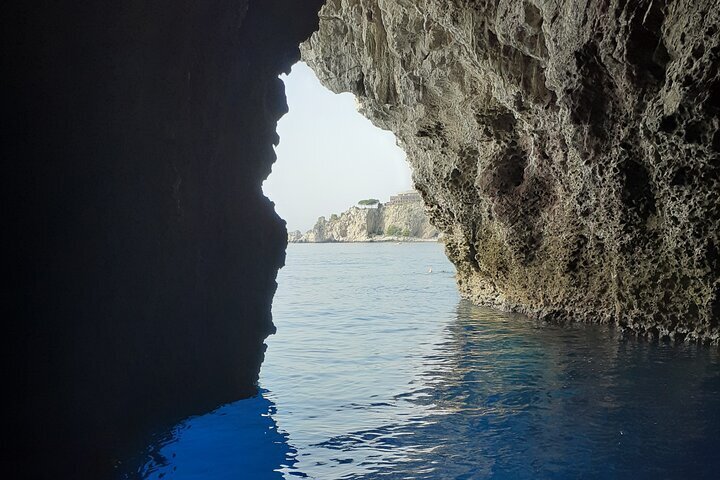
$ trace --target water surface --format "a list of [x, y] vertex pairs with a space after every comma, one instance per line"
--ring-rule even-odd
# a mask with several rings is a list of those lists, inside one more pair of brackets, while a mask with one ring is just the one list
[[720, 470], [720, 361], [717, 348], [660, 344], [621, 338], [614, 330], [592, 325], [548, 326], [519, 316], [477, 307], [459, 299], [454, 282], [454, 269], [444, 256], [441, 244], [329, 244], [289, 245], [286, 268], [280, 271], [273, 311], [278, 333], [269, 339], [257, 397], [227, 405], [211, 413], [186, 420], [153, 446], [137, 476], [149, 479], [280, 479], [284, 478], [347, 479], [609, 479], [718, 478]]

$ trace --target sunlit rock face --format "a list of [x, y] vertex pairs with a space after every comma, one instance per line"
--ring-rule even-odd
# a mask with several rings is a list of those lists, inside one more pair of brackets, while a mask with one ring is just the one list
[[438, 232], [436, 228], [431, 225], [425, 211], [425, 205], [419, 201], [414, 203], [398, 204], [388, 204], [370, 208], [352, 207], [339, 215], [331, 215], [329, 219], [321, 216], [312, 229], [303, 234], [298, 231], [289, 233], [288, 238], [291, 243], [359, 242], [376, 241], [398, 241], [437, 240]]
[[276, 121], [287, 109], [280, 75], [299, 59], [298, 45], [317, 27], [318, 0], [208, 0], [140, 2], [121, 0], [109, 2], [10, 2], [3, 7], [4, 67], [7, 99], [3, 104], [3, 235], [7, 260], [3, 307], [6, 368], [12, 382], [3, 381], [13, 406], [5, 425], [7, 478], [111, 478], [115, 462], [142, 448], [145, 435], [182, 418], [252, 394], [264, 351], [263, 339], [274, 330], [270, 315], [276, 272], [284, 261], [286, 227], [260, 189], [275, 159]]
[[433, 222], [446, 234], [447, 254], [457, 267], [460, 291], [475, 302], [548, 318], [565, 318], [614, 323], [642, 335], [717, 342], [720, 338], [720, 129], [720, 10], [717, 0], [559, 1], [471, 0], [329, 0], [320, 13], [320, 28], [302, 48], [304, 57], [325, 85], [337, 92], [350, 91], [359, 97], [362, 112], [377, 125], [395, 132], [413, 167], [415, 184], [429, 207]]

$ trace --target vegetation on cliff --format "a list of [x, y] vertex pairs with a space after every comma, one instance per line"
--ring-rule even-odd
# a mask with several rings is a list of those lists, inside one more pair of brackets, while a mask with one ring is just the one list
[[304, 234], [300, 231], [290, 232], [287, 239], [292, 243], [353, 242], [380, 241], [405, 241], [434, 240], [438, 238], [438, 230], [430, 224], [424, 205], [420, 202], [397, 204], [390, 203], [381, 205], [378, 201], [378, 208], [367, 208], [353, 207], [339, 215], [335, 214], [331, 215], [329, 220], [324, 217], [320, 217], [312, 229]]

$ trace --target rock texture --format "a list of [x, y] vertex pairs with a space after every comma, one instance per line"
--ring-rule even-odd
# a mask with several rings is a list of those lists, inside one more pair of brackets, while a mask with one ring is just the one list
[[358, 96], [362, 112], [380, 127], [395, 132], [413, 167], [415, 184], [429, 207], [433, 222], [445, 235], [448, 255], [456, 266], [461, 294], [479, 303], [548, 318], [567, 318], [614, 323], [640, 335], [716, 342], [720, 341], [720, 6], [717, 0], [420, 0], [328, 0], [320, 15], [320, 30], [302, 47], [304, 59], [314, 68], [322, 82], [335, 92], [349, 91]]
[[300, 237], [299, 243], [348, 242], [361, 242], [371, 240], [374, 233], [379, 231], [380, 219], [381, 215], [379, 210], [375, 208], [363, 208], [353, 207], [339, 215], [333, 215], [329, 220], [324, 217], [320, 217], [312, 229]]
[[303, 234], [298, 231], [289, 233], [288, 238], [289, 242], [298, 243], [355, 242], [382, 241], [403, 241], [438, 240], [438, 230], [431, 225], [422, 203], [410, 203], [399, 205], [382, 205], [377, 208], [365, 208], [353, 207], [339, 215], [334, 215], [327, 219], [323, 217], [319, 218], [313, 229]]
[[381, 210], [382, 214], [378, 233], [387, 235], [393, 232], [398, 232], [393, 236], [407, 237], [426, 240], [437, 239], [439, 235], [439, 230], [431, 224], [428, 215], [426, 206], [423, 203], [397, 204], [388, 204], [384, 205]]
[[317, 27], [318, 0], [267, 0], [111, 1], [42, 3], [10, 0], [3, 5], [3, 159], [2, 190], [5, 288], [3, 292], [4, 387], [8, 420], [2, 423], [6, 441], [3, 473], [7, 478], [100, 479], [115, 478], [115, 462], [144, 447], [145, 436], [186, 416], [201, 413], [254, 393], [266, 336], [274, 331], [270, 313], [276, 273], [285, 260], [286, 228], [260, 190], [273, 162], [277, 120], [287, 109], [280, 75], [299, 59], [298, 45]]

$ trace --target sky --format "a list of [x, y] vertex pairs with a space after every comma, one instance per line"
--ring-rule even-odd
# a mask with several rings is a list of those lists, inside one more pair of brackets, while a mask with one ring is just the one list
[[290, 76], [280, 76], [285, 83], [289, 112], [279, 121], [278, 128], [281, 143], [276, 148], [277, 160], [268, 179], [263, 184], [264, 194], [275, 203], [278, 214], [286, 220], [288, 231], [300, 230], [304, 232], [312, 228], [319, 216], [329, 217], [332, 213], [341, 213], [362, 199], [371, 198], [387, 201], [390, 195], [412, 188], [410, 169], [405, 159], [405, 154], [397, 145], [393, 134], [376, 127], [356, 110], [356, 99], [352, 94], [346, 93], [336, 95], [322, 86], [312, 70], [301, 62], [293, 66]]

